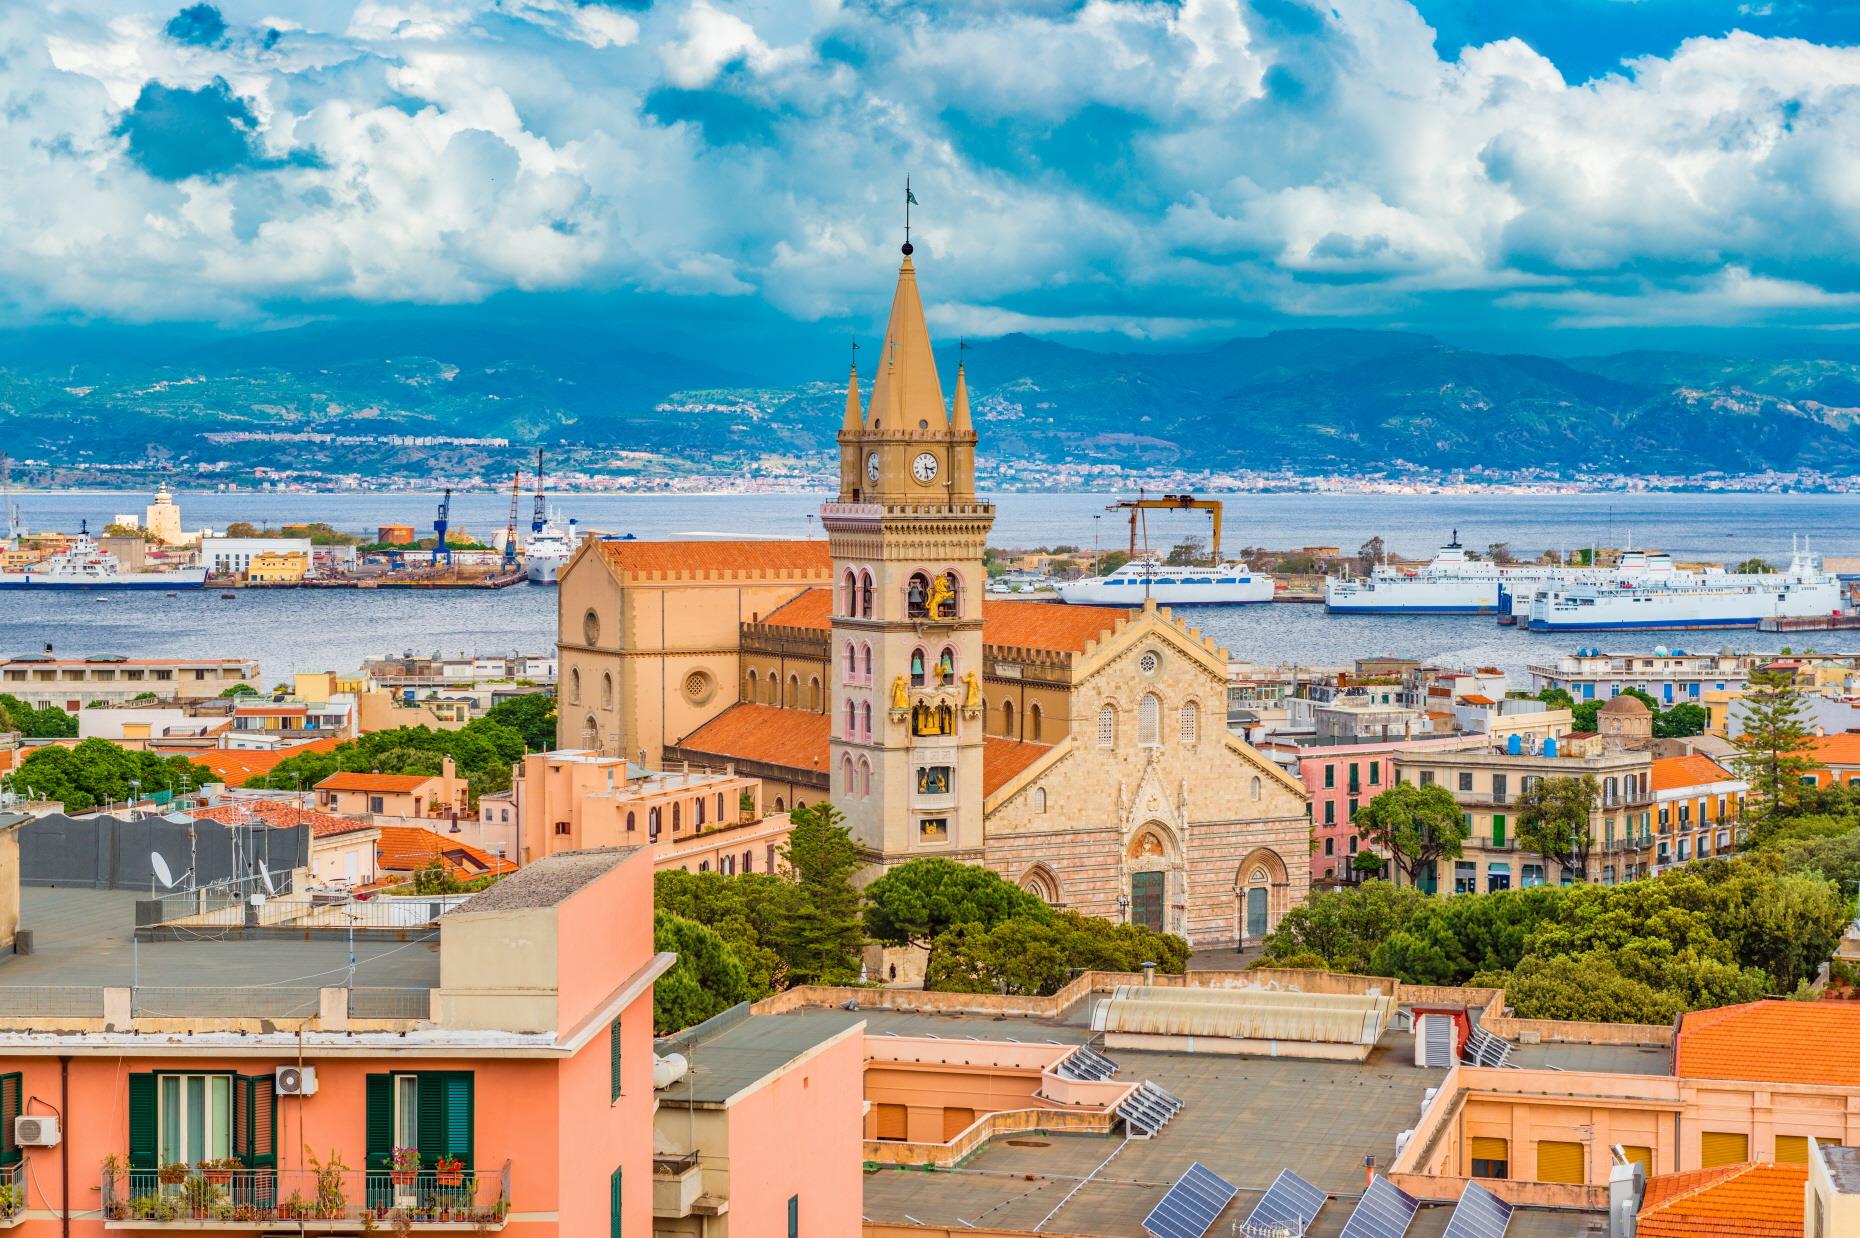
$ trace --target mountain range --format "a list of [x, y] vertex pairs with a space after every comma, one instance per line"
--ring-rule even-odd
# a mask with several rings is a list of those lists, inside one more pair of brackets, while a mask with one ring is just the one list
[[[1095, 352], [1018, 334], [973, 344], [965, 355], [975, 413], [988, 455], [998, 459], [1116, 463], [1130, 469], [1244, 469], [1355, 473], [1487, 469], [1504, 472], [1701, 474], [1807, 470], [1860, 476], [1860, 364], [1844, 359], [1642, 351], [1562, 358], [1463, 349], [1416, 332], [1331, 329], [1281, 331], [1183, 352]], [[513, 448], [542, 444], [583, 452], [615, 450], [714, 471], [830, 451], [844, 401], [844, 380], [787, 385], [654, 349], [640, 339], [592, 324], [541, 331], [411, 318], [388, 322], [320, 324], [240, 335], [189, 335], [74, 328], [0, 333], [0, 440], [14, 457], [58, 461], [210, 461], [361, 472], [492, 466], [500, 452], [472, 447], [390, 447], [250, 441], [249, 435], [311, 432], [374, 438], [396, 435], [510, 439]], [[953, 349], [941, 356], [946, 392], [953, 381]]]

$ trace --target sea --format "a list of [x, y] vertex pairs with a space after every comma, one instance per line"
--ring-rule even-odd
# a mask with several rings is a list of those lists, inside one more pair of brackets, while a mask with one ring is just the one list
[[[160, 593], [0, 592], [0, 656], [53, 648], [66, 655], [233, 656], [258, 659], [267, 683], [285, 681], [294, 671], [349, 670], [375, 654], [539, 652], [553, 646], [557, 619], [553, 588], [520, 586], [498, 591], [240, 590], [228, 601], [215, 589]], [[1379, 535], [1391, 551], [1421, 558], [1454, 535], [1476, 551], [1503, 541], [1515, 556], [1592, 545], [1659, 548], [1683, 560], [1787, 562], [1793, 537], [1806, 536], [1826, 555], [1860, 556], [1860, 503], [1848, 496], [1819, 494], [1370, 495], [1318, 493], [1225, 496], [1225, 548], [1339, 546], [1346, 554]], [[1860, 652], [1860, 631], [1768, 635], [1751, 631], [1573, 636], [1534, 634], [1481, 617], [1329, 616], [1319, 604], [1275, 604], [1187, 609], [1185, 617], [1243, 661], [1342, 666], [1363, 655], [1400, 655], [1452, 666], [1498, 666], [1525, 687], [1527, 666], [1582, 645]], [[563, 494], [551, 505], [585, 529], [650, 538], [819, 537], [819, 494], [627, 495]], [[429, 530], [439, 495], [412, 493], [177, 493], [184, 527], [322, 521], [344, 531], [367, 532], [394, 522]], [[1123, 514], [1106, 510], [1114, 494], [998, 494], [993, 545], [1018, 548], [1061, 545], [1122, 549], [1130, 534]], [[140, 512], [150, 495], [93, 491], [16, 494], [25, 527], [96, 530], [118, 513]], [[509, 497], [473, 492], [452, 496], [451, 526], [486, 541], [509, 520]], [[1157, 549], [1206, 532], [1205, 517], [1150, 513], [1146, 536]], [[519, 527], [527, 527], [530, 499], [524, 496]]]

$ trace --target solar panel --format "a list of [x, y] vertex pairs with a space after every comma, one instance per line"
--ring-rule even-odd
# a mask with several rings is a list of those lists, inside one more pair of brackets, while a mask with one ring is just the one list
[[1511, 1043], [1481, 1029], [1474, 1029], [1465, 1047], [1464, 1055], [1467, 1061], [1480, 1066], [1499, 1067], [1506, 1065], [1511, 1051]]
[[1469, 1181], [1443, 1232], [1443, 1238], [1503, 1238], [1513, 1210], [1511, 1205], [1474, 1181]]
[[1328, 1198], [1328, 1194], [1289, 1169], [1284, 1169], [1252, 1210], [1242, 1228], [1242, 1233], [1249, 1238], [1301, 1238]]
[[1419, 1207], [1419, 1202], [1383, 1177], [1376, 1177], [1365, 1191], [1338, 1238], [1403, 1238]]
[[1196, 1161], [1189, 1167], [1142, 1222], [1143, 1230], [1157, 1238], [1203, 1238], [1221, 1212], [1237, 1193], [1238, 1189]]
[[1057, 1073], [1070, 1078], [1089, 1081], [1098, 1081], [1110, 1078], [1116, 1073], [1117, 1065], [1086, 1046], [1081, 1046], [1055, 1067]]

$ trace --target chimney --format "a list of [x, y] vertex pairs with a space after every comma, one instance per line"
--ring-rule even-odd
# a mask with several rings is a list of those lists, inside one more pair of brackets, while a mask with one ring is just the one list
[[1140, 964], [1143, 974], [1143, 986], [1148, 987], [1153, 986], [1154, 979], [1157, 963], [1150, 961], [1146, 961]]

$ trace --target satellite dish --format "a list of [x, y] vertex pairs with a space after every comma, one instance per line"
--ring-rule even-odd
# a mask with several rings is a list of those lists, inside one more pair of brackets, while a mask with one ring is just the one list
[[276, 892], [272, 878], [262, 858], [258, 863], [258, 867], [263, 885], [267, 894], [275, 894]]
[[158, 881], [165, 887], [171, 889], [175, 886], [176, 882], [166, 861], [158, 852], [150, 852], [150, 865]]

